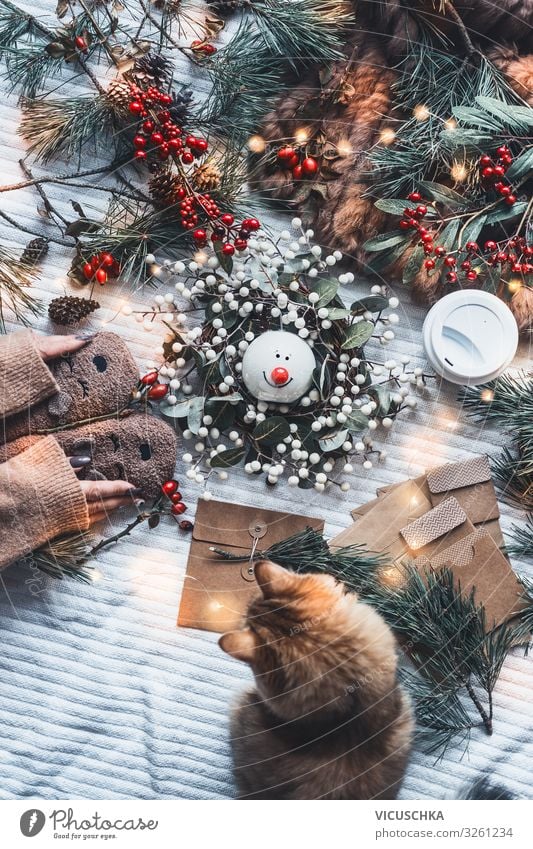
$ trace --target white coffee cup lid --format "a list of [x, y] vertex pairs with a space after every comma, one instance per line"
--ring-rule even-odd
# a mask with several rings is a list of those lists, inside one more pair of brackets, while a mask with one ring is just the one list
[[423, 343], [429, 362], [437, 373], [453, 383], [477, 385], [494, 379], [511, 363], [518, 345], [518, 328], [513, 315], [504, 302], [490, 293], [478, 290], [452, 292], [435, 304], [426, 317], [423, 327]]

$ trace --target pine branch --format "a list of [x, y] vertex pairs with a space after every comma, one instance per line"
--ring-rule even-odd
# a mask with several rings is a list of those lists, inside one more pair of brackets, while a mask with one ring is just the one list
[[533, 557], [533, 514], [529, 514], [526, 523], [520, 526], [513, 524], [511, 527], [511, 535], [512, 541], [506, 544], [506, 549], [509, 555], [514, 556], [521, 559]]
[[92, 567], [86, 563], [91, 550], [90, 544], [91, 540], [90, 535], [86, 533], [64, 535], [51, 540], [24, 559], [29, 565], [37, 568], [45, 574], [58, 579], [69, 577], [85, 583], [92, 583]]
[[35, 268], [25, 263], [4, 248], [0, 248], [0, 332], [5, 333], [6, 313], [10, 313], [12, 318], [23, 325], [28, 325], [32, 319], [42, 314], [42, 306], [26, 291], [31, 285], [35, 272]]

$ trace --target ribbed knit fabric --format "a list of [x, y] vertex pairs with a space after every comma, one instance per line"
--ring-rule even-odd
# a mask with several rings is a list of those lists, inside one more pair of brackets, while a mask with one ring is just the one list
[[38, 351], [31, 331], [25, 329], [0, 338], [0, 417], [10, 416], [25, 410], [57, 393], [58, 387], [50, 371], [42, 359]]
[[50, 436], [39, 440], [24, 452], [0, 465], [0, 569], [60, 534], [85, 530], [89, 527], [88, 507], [78, 480], [64, 453], [55, 439]]

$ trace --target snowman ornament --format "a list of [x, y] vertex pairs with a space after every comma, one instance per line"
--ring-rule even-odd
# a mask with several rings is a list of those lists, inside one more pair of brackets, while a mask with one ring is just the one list
[[311, 385], [313, 373], [316, 363], [314, 355], [309, 345], [297, 335], [283, 331], [267, 331], [256, 338], [245, 351], [242, 363], [242, 377], [245, 385], [249, 391], [257, 400], [285, 404], [295, 402], [304, 395]]

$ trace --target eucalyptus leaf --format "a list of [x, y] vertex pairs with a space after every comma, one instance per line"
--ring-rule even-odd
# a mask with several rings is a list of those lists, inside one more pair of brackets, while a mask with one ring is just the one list
[[327, 436], [319, 440], [319, 446], [325, 453], [329, 453], [340, 448], [346, 440], [348, 436], [348, 429], [341, 429], [343, 430], [333, 432]]
[[378, 403], [378, 414], [382, 416], [386, 416], [390, 410], [391, 402], [391, 392], [384, 384], [374, 386], [369, 389], [369, 395], [373, 396], [375, 401]]
[[315, 280], [310, 287], [310, 290], [320, 295], [319, 300], [315, 305], [316, 308], [327, 306], [336, 296], [339, 286], [338, 280], [326, 278], [325, 279]]
[[368, 426], [368, 417], [363, 414], [360, 410], [354, 409], [351, 414], [347, 417], [347, 421], [345, 423], [345, 427], [351, 432], [359, 432], [366, 429]]
[[367, 311], [372, 312], [380, 312], [388, 306], [388, 299], [381, 295], [370, 295], [354, 302], [351, 306], [351, 312], [356, 314], [359, 313], [363, 313]]
[[245, 448], [233, 448], [219, 453], [209, 461], [212, 468], [228, 468], [239, 464], [244, 459], [245, 453]]
[[407, 244], [412, 237], [403, 231], [389, 231], [391, 232], [381, 234], [365, 242], [362, 249], [368, 252], [378, 252], [383, 251], [402, 243]]
[[328, 319], [332, 321], [341, 320], [349, 316], [350, 312], [348, 309], [344, 308], [333, 307], [328, 309]]
[[429, 181], [422, 181], [421, 188], [435, 201], [443, 203], [448, 207], [457, 209], [466, 207], [468, 202], [464, 197], [450, 188], [442, 184]]
[[358, 348], [365, 344], [372, 335], [374, 331], [374, 323], [367, 321], [363, 321], [356, 324], [350, 325], [347, 329], [345, 337], [341, 347], [345, 350], [356, 348]]
[[204, 396], [196, 396], [191, 399], [187, 418], [188, 422], [188, 427], [193, 434], [197, 435], [198, 431], [202, 424], [202, 420], [204, 408], [205, 400]]
[[219, 261], [221, 266], [226, 273], [230, 274], [233, 268], [233, 261], [231, 256], [224, 254], [222, 248], [223, 246], [221, 242], [215, 242], [214, 245], [215, 253]]
[[290, 433], [290, 429], [289, 424], [286, 419], [280, 416], [272, 416], [267, 418], [263, 421], [257, 424], [253, 432], [253, 437], [255, 441], [267, 445], [274, 445], [284, 440]]
[[223, 403], [217, 403], [212, 399], [208, 399], [205, 404], [204, 410], [204, 414], [212, 416], [211, 428], [216, 428], [223, 431], [230, 427], [235, 420], [236, 414], [236, 410], [235, 406], [227, 402]]
[[424, 249], [419, 245], [417, 245], [412, 252], [403, 270], [402, 281], [405, 285], [410, 285], [417, 275], [421, 268], [422, 261], [424, 257]]
[[162, 401], [159, 406], [160, 413], [166, 418], [175, 420], [185, 418], [187, 418], [190, 404], [189, 398], [174, 405], [171, 405]]
[[527, 207], [527, 201], [522, 201], [516, 203], [511, 206], [508, 206], [502, 202], [493, 210], [486, 215], [486, 225], [492, 225], [497, 224], [517, 217], [523, 214]]
[[524, 177], [533, 175], [533, 146], [521, 153], [513, 162], [506, 173], [506, 179], [511, 182], [520, 180]]

